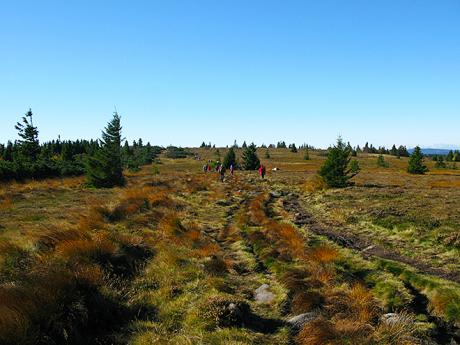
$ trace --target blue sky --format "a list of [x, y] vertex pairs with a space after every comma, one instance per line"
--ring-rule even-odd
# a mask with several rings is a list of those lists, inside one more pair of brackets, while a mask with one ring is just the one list
[[223, 145], [246, 140], [261, 144], [282, 140], [324, 147], [334, 142], [339, 134], [352, 143], [361, 145], [367, 141], [380, 145], [403, 144], [410, 146], [460, 145], [460, 0], [294, 1], [287, 0], [201, 1], [21, 1], [0, 1], [0, 142], [16, 138], [14, 124], [31, 106], [42, 140], [54, 139], [97, 138], [116, 106], [122, 117], [125, 136], [130, 140], [140, 137], [155, 144], [198, 145], [204, 140]]

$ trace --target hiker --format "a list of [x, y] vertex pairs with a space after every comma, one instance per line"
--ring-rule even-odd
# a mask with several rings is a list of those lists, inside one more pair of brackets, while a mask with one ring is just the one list
[[211, 168], [212, 169], [210, 164], [207, 164], [207, 171], [210, 172], [211, 172]]
[[207, 173], [208, 169], [208, 164], [204, 164], [206, 165], [203, 165], [203, 172], [206, 173]]
[[263, 179], [265, 175], [266, 171], [265, 167], [264, 165], [260, 165], [259, 170], [258, 168], [259, 174], [261, 177]]
[[230, 168], [230, 172], [233, 177], [234, 172], [234, 168], [233, 164], [231, 164], [229, 170]]
[[220, 165], [219, 169], [219, 173], [220, 181], [223, 182], [224, 182], [225, 174], [225, 167], [224, 169], [223, 165]]

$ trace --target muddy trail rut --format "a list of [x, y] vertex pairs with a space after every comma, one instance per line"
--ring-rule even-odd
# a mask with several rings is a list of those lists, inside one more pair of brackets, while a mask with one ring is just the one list
[[[421, 273], [460, 283], [460, 273], [456, 272], [448, 272], [440, 268], [436, 268], [382, 247], [374, 244], [365, 239], [350, 232], [343, 231], [339, 231], [321, 224], [307, 211], [300, 205], [298, 196], [291, 193], [282, 199], [283, 209], [293, 215], [293, 222], [300, 227], [307, 227], [309, 231], [325, 237], [343, 247], [358, 251], [362, 257], [367, 258], [375, 257], [395, 261], [411, 266]], [[275, 194], [274, 198], [279, 196]]]

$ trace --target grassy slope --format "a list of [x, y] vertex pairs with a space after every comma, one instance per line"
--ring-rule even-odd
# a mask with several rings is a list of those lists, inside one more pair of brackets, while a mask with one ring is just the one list
[[[428, 265], [454, 272], [459, 271], [458, 250], [460, 179], [455, 170], [434, 170], [425, 176], [411, 176], [404, 172], [406, 161], [389, 158], [390, 168], [376, 168], [376, 156], [364, 155], [358, 158], [364, 171], [356, 178], [356, 186], [341, 190], [313, 191], [314, 175], [325, 157], [310, 152], [311, 161], [303, 161], [303, 151], [296, 154], [283, 150], [270, 150], [271, 158], [266, 160], [263, 148], [259, 154], [269, 173], [267, 181], [260, 181], [254, 172], [237, 172], [237, 177], [220, 185], [215, 174], [201, 174], [202, 161], [162, 159], [157, 176], [150, 167], [128, 177], [128, 187], [110, 190], [88, 190], [83, 188], [80, 179], [55, 180], [2, 186], [0, 191], [1, 291], [0, 337], [13, 343], [26, 343], [35, 337], [50, 337], [66, 339], [71, 343], [84, 343], [96, 338], [102, 343], [239, 344], [287, 344], [292, 337], [282, 322], [292, 315], [321, 307], [327, 320], [318, 320], [315, 329], [325, 331], [315, 337], [311, 329], [305, 329], [295, 339], [299, 344], [317, 343], [328, 333], [334, 343], [348, 336], [350, 341], [387, 343], [384, 326], [375, 322], [377, 314], [407, 307], [413, 298], [407, 284], [429, 297], [431, 312], [443, 318], [459, 322], [458, 295], [459, 285], [438, 279], [422, 276], [407, 266], [381, 260], [363, 260], [358, 253], [345, 249], [288, 222], [291, 216], [276, 201], [270, 201], [268, 192], [275, 190], [299, 193], [302, 205], [320, 222], [340, 231], [352, 232], [402, 255], [419, 259]], [[254, 301], [254, 290], [264, 283], [268, 283], [275, 299], [267, 304]], [[97, 315], [102, 321], [89, 340], [81, 338], [87, 321], [83, 315]], [[112, 328], [110, 315], [101, 315], [90, 307], [92, 299], [110, 307], [113, 315], [123, 314]], [[381, 308], [374, 310], [367, 304], [355, 305], [351, 302], [357, 297], [370, 301], [376, 298]], [[73, 282], [70, 298], [65, 292], [70, 287], [48, 272], [57, 272]], [[244, 319], [227, 311], [230, 302], [246, 312]], [[216, 159], [214, 150], [196, 150], [203, 159]], [[31, 301], [38, 286], [43, 312]], [[53, 313], [52, 326], [38, 321], [47, 313]], [[45, 278], [59, 281], [52, 289], [42, 282]], [[336, 311], [338, 300], [346, 304]], [[422, 322], [418, 326], [429, 328], [429, 322]], [[281, 169], [276, 172], [270, 171], [273, 166]], [[37, 270], [46, 261], [46, 269]], [[219, 149], [223, 158], [226, 149]]]

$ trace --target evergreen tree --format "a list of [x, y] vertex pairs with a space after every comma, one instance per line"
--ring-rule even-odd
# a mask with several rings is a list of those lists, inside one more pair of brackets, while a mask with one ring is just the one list
[[422, 174], [427, 173], [428, 169], [423, 163], [424, 157], [419, 146], [414, 147], [414, 151], [410, 157], [408, 164], [408, 166], [407, 171], [412, 174]]
[[232, 167], [236, 167], [236, 155], [233, 147], [231, 147], [227, 152], [224, 158], [223, 163], [224, 168], [229, 169], [232, 164], [234, 166]]
[[460, 160], [460, 152], [457, 150], [455, 150], [452, 158], [452, 161], [457, 162], [459, 162]]
[[450, 150], [447, 155], [446, 157], [446, 161], [451, 162], [453, 161], [453, 152], [454, 151]]
[[357, 157], [357, 155], [358, 151], [356, 149], [352, 149], [351, 152], [351, 156], [353, 157]]
[[359, 162], [355, 159], [354, 159], [350, 161], [350, 173], [354, 176], [359, 173], [361, 169], [360, 170]]
[[377, 158], [377, 166], [380, 167], [386, 168], [390, 166], [389, 165], [388, 162], [386, 162], [383, 155], [382, 154], [378, 154], [380, 155]]
[[247, 148], [247, 145], [245, 140], [242, 145], [242, 148], [245, 149]]
[[61, 159], [65, 161], [70, 161], [73, 159], [73, 155], [72, 150], [71, 143], [64, 143], [64, 145], [62, 147], [61, 155]]
[[101, 187], [105, 187], [109, 188], [115, 186], [123, 185], [125, 181], [123, 176], [121, 154], [121, 129], [120, 116], [115, 112], [112, 119], [102, 133], [101, 148], [91, 157], [87, 161], [86, 173], [89, 185], [99, 188]]
[[351, 152], [340, 137], [339, 137], [336, 145], [329, 149], [327, 159], [319, 171], [319, 175], [322, 176], [328, 186], [338, 188], [345, 187], [350, 184], [349, 180], [359, 173], [359, 164], [355, 159], [352, 164], [350, 164], [351, 158]]
[[290, 151], [294, 153], [297, 153], [298, 151], [296, 146], [294, 142], [293, 144], [289, 145]]
[[435, 168], [442, 169], [447, 167], [445, 162], [444, 161], [444, 157], [442, 155], [438, 155], [437, 157], [436, 155], [436, 159]]
[[17, 140], [19, 150], [20, 158], [26, 161], [31, 162], [35, 162], [38, 156], [40, 149], [38, 138], [38, 128], [33, 126], [33, 114], [30, 108], [29, 110], [22, 119], [22, 123], [18, 121], [15, 126], [21, 139]]
[[363, 152], [365, 153], [369, 153], [370, 149], [369, 148], [368, 142], [366, 142], [364, 147], [363, 148]]
[[286, 148], [286, 145], [284, 141], [279, 141], [277, 144], [277, 148]]
[[207, 146], [205, 142], [203, 141], [201, 145], [200, 144], [200, 148], [207, 148]]
[[126, 159], [129, 157], [130, 157], [134, 154], [133, 153], [131, 149], [127, 140], [126, 139], [122, 150], [122, 152], [123, 158]]
[[242, 156], [243, 164], [243, 169], [246, 170], [253, 170], [258, 169], [260, 165], [260, 161], [256, 153], [256, 147], [254, 143], [251, 144], [244, 149]]
[[395, 145], [393, 143], [392, 149], [391, 147], [390, 153], [392, 156], [396, 156], [398, 155], [398, 151]]
[[401, 157], [408, 157], [410, 156], [408, 151], [406, 147], [402, 145], [401, 144], [398, 148], [398, 156]]
[[3, 158], [6, 161], [12, 161], [13, 159], [13, 143], [10, 141], [8, 141], [4, 151]]

